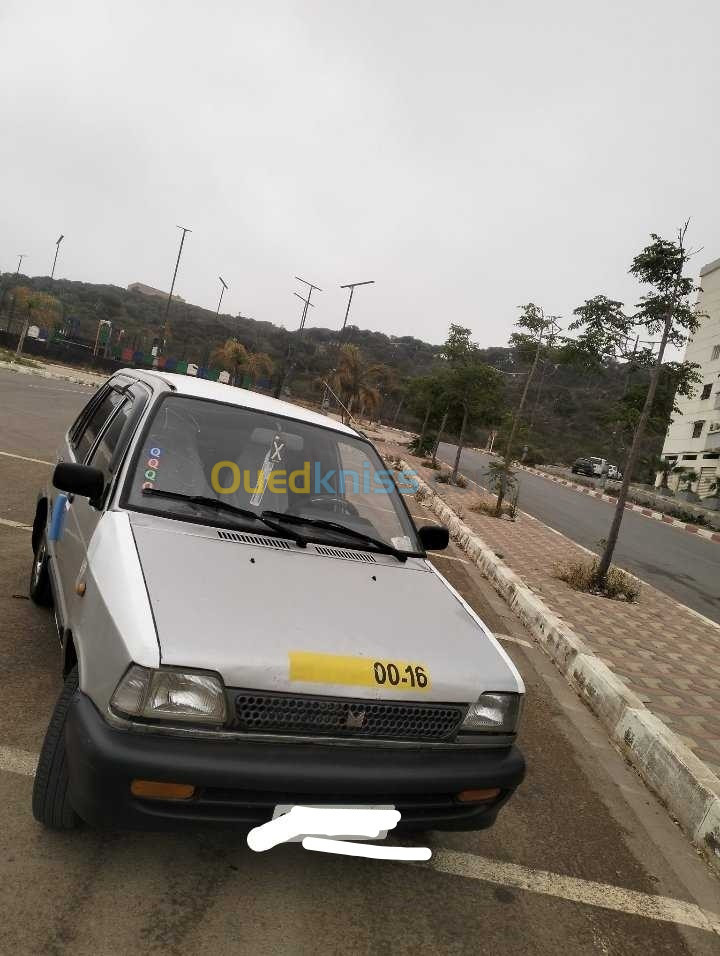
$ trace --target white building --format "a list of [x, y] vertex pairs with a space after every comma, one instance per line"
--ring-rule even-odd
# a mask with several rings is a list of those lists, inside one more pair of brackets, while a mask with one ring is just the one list
[[[678, 397], [677, 403], [681, 414], [676, 416], [668, 431], [662, 453], [672, 468], [680, 468], [697, 473], [698, 479], [692, 486], [701, 497], [708, 495], [711, 483], [720, 479], [720, 258], [701, 268], [698, 308], [707, 315], [686, 348], [685, 360], [699, 364], [702, 381], [691, 399]], [[669, 478], [669, 486], [676, 489], [682, 473], [674, 471]]]

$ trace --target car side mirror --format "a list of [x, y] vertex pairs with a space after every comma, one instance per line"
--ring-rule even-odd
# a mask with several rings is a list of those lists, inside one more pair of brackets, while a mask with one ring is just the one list
[[62, 491], [88, 498], [91, 504], [96, 504], [102, 499], [105, 485], [105, 477], [99, 469], [85, 465], [73, 463], [61, 462], [55, 466], [52, 480], [53, 486]]
[[418, 528], [418, 536], [425, 550], [442, 550], [448, 547], [449, 541], [449, 532], [446, 527], [439, 525], [425, 525]]

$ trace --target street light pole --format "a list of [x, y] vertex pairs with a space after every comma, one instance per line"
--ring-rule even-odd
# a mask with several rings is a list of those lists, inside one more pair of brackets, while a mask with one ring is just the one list
[[216, 312], [216, 316], [219, 315], [221, 305], [223, 296], [225, 291], [229, 289], [229, 287], [220, 275], [219, 278], [221, 285], [221, 289], [220, 296]]
[[350, 290], [346, 311], [341, 331], [340, 332], [340, 341], [343, 338], [347, 323], [355, 287], [370, 284], [374, 284], [374, 280], [367, 280], [369, 281], [359, 282], [343, 285], [339, 288], [349, 288]]
[[177, 226], [177, 228], [182, 230], [182, 235], [172, 281], [166, 308], [166, 321], [168, 315], [173, 292], [182, 252], [185, 239], [187, 233], [193, 231], [188, 228], [181, 226]]
[[56, 241], [56, 248], [51, 274], [51, 279], [54, 279], [54, 275], [59, 249], [60, 244], [64, 237], [62, 233]]
[[177, 228], [182, 230], [182, 235], [175, 267], [170, 290], [167, 302], [165, 316], [165, 339], [167, 339], [169, 330], [168, 323], [168, 316], [178, 270], [186, 234], [192, 230], [186, 227], [181, 226], [177, 226]]
[[[298, 333], [299, 332], [301, 336], [304, 329], [309, 307], [315, 307], [310, 301], [313, 291], [323, 291], [319, 287], [295, 275], [296, 279], [308, 286], [307, 298], [304, 298], [295, 292], [294, 294], [304, 302]], [[274, 397], [278, 398], [282, 391], [283, 386], [287, 383], [293, 368], [291, 361], [292, 353], [292, 339], [290, 338], [288, 342], [288, 348], [284, 364], [274, 392]]]

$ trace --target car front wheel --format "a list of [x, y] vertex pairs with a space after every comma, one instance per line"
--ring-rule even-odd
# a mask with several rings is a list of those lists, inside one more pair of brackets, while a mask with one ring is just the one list
[[29, 593], [31, 599], [35, 604], [45, 607], [52, 607], [53, 601], [48, 565], [47, 541], [44, 534], [40, 539], [34, 554], [30, 578]]
[[78, 688], [78, 671], [75, 667], [68, 675], [50, 721], [40, 755], [34, 781], [32, 801], [32, 811], [36, 820], [52, 830], [70, 830], [78, 826], [80, 819], [72, 807], [69, 797], [69, 781], [64, 732], [66, 718], [72, 699]]

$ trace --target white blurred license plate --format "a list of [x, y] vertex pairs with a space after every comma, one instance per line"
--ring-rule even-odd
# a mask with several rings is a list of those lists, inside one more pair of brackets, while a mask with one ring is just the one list
[[[337, 809], [348, 810], [355, 809], [363, 811], [370, 810], [395, 810], [394, 805], [330, 804], [301, 804], [316, 809]], [[380, 831], [377, 837], [372, 837], [350, 833], [333, 835], [332, 838], [338, 840], [347, 840], [362, 841], [386, 839], [388, 830]], [[276, 805], [273, 815], [273, 820], [289, 812], [295, 805]], [[324, 835], [322, 834], [301, 834], [285, 842], [302, 842], [305, 835]]]

